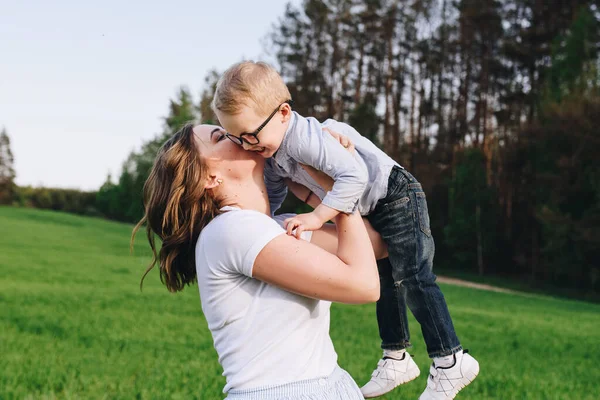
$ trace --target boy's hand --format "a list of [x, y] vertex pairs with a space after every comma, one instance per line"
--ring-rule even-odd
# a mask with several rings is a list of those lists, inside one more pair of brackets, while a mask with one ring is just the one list
[[286, 219], [284, 222], [286, 230], [288, 235], [293, 236], [300, 240], [302, 232], [307, 231], [313, 231], [317, 230], [321, 228], [324, 222], [313, 212], [305, 214], [301, 214], [291, 218]]

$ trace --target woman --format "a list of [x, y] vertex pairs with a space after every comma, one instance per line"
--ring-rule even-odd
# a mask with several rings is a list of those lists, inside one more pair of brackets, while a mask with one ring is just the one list
[[[224, 391], [230, 399], [363, 399], [358, 386], [346, 372], [337, 366], [337, 358], [329, 334], [329, 301], [348, 303], [376, 302], [380, 289], [374, 252], [364, 223], [358, 214], [338, 216], [335, 222], [338, 235], [330, 228], [302, 235], [303, 241], [288, 234], [270, 215], [263, 176], [264, 160], [260, 155], [243, 149], [225, 138], [225, 132], [219, 127], [204, 125], [197, 126], [187, 125], [177, 133], [160, 149], [144, 189], [146, 214], [134, 232], [145, 222], [154, 259], [147, 272], [158, 262], [162, 280], [170, 291], [181, 291], [185, 285], [198, 281], [202, 306], [227, 381]], [[160, 237], [162, 245], [157, 255], [154, 234]]]

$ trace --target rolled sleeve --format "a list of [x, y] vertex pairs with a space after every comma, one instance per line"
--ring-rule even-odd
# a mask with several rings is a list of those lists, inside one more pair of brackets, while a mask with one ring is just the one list
[[331, 192], [328, 193], [323, 199], [321, 203], [331, 208], [339, 211], [345, 213], [353, 213], [357, 209], [358, 205], [358, 199], [352, 204], [348, 203], [343, 200], [338, 200], [335, 196], [331, 195]]

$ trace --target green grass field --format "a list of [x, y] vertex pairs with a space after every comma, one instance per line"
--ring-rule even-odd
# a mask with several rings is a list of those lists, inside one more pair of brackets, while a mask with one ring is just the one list
[[[138, 289], [139, 279], [150, 257], [141, 235], [133, 257], [128, 254], [128, 242], [132, 226], [94, 219], [43, 211], [1, 207], [0, 215], [0, 399], [222, 399], [224, 380], [200, 306], [197, 286], [193, 286], [178, 294], [171, 294], [161, 286], [156, 271], [149, 276], [142, 294]], [[600, 399], [600, 305], [535, 296], [501, 294], [451, 286], [442, 286], [462, 342], [480, 362], [481, 372], [477, 380], [460, 394], [457, 399]], [[356, 306], [334, 305], [332, 311], [331, 332], [339, 357], [339, 363], [361, 384], [367, 380], [380, 355], [374, 305]], [[429, 362], [418, 324], [411, 318], [413, 354], [423, 373], [417, 380], [398, 388], [384, 399], [416, 399], [425, 386]]]

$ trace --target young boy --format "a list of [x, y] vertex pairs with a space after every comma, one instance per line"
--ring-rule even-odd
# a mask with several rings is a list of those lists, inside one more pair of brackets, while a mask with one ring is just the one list
[[[358, 209], [381, 235], [388, 247], [389, 261], [380, 263], [381, 297], [377, 304], [377, 317], [382, 344], [383, 354], [369, 382], [360, 389], [366, 398], [380, 396], [419, 376], [420, 370], [405, 349], [410, 346], [406, 304], [421, 326], [429, 355], [433, 359], [427, 386], [420, 399], [451, 399], [479, 373], [478, 362], [463, 350], [455, 333], [445, 300], [437, 284], [432, 269], [434, 249], [425, 194], [415, 178], [372, 143], [346, 124], [331, 120], [320, 123], [314, 118], [301, 116], [291, 109], [291, 95], [279, 74], [267, 64], [259, 62], [241, 62], [230, 67], [218, 81], [212, 106], [229, 139], [249, 150], [257, 152], [266, 158], [265, 177], [272, 214], [280, 207], [287, 194], [286, 178], [305, 186], [323, 200], [311, 213], [299, 215], [288, 222], [288, 232], [317, 229], [340, 212], [349, 213]], [[300, 165], [309, 165], [333, 178], [333, 188], [327, 194]], [[345, 136], [354, 144], [355, 152], [348, 152], [323, 128], [328, 128]]]

